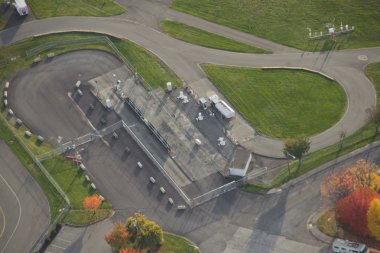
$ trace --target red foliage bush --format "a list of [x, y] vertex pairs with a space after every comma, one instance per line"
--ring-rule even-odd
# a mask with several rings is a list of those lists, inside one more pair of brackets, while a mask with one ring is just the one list
[[361, 236], [369, 236], [370, 232], [368, 228], [367, 219], [367, 214], [371, 201], [375, 198], [379, 198], [379, 196], [374, 190], [367, 188], [362, 188], [354, 191], [349, 195], [339, 200], [336, 204], [336, 212], [338, 221], [349, 226], [353, 232]]

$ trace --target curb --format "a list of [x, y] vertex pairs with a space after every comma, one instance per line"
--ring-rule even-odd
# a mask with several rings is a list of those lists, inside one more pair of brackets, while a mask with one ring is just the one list
[[323, 233], [318, 229], [317, 224], [316, 224], [318, 219], [324, 212], [329, 210], [329, 208], [324, 208], [326, 209], [319, 210], [310, 215], [307, 221], [307, 225], [306, 225], [309, 232], [314, 237], [319, 241], [320, 241], [327, 244], [331, 244], [333, 237], [331, 237]]
[[64, 226], [72, 227], [77, 228], [87, 227], [93, 225], [97, 223], [99, 223], [114, 216], [115, 212], [116, 211], [112, 210], [111, 214], [108, 216], [90, 223], [81, 225], [80, 224], [76, 224], [64, 223]]

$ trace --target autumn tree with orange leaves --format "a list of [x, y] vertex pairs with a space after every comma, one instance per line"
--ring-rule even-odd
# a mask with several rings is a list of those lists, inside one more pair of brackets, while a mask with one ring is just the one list
[[112, 230], [105, 238], [106, 242], [113, 248], [119, 249], [121, 247], [127, 242], [129, 238], [129, 234], [125, 225], [125, 224], [118, 222], [116, 222]]
[[120, 249], [119, 253], [139, 253], [139, 250], [134, 248], [124, 248]]
[[336, 172], [326, 177], [325, 181], [321, 185], [321, 192], [322, 196], [328, 197], [335, 201], [337, 201], [347, 196], [357, 189], [364, 188], [371, 188], [377, 191], [380, 187], [380, 176], [376, 172], [380, 169], [377, 165], [368, 163], [363, 160], [358, 160], [355, 165], [351, 166], [340, 172]]
[[336, 204], [336, 216], [338, 221], [349, 226], [356, 234], [363, 236], [369, 236], [371, 233], [368, 227], [367, 214], [371, 203], [374, 199], [380, 197], [374, 190], [367, 188], [362, 188], [354, 191], [349, 195], [339, 200]]
[[89, 211], [93, 211], [94, 215], [96, 211], [102, 203], [102, 202], [98, 195], [94, 194], [96, 195], [89, 196], [84, 199], [83, 205], [85, 210]]

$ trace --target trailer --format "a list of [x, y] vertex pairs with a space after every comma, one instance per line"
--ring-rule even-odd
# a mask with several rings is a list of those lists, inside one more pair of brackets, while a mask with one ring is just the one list
[[24, 16], [28, 14], [29, 14], [29, 10], [27, 5], [25, 1], [26, 0], [15, 0], [15, 1], [14, 5], [16, 9], [20, 16]]

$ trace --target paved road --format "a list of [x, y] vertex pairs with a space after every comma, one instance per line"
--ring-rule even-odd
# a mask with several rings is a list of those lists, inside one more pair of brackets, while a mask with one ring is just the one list
[[25, 253], [29, 251], [42, 234], [47, 229], [50, 218], [50, 211], [47, 199], [38, 185], [16, 157], [4, 142], [0, 139], [0, 197], [1, 201], [0, 206], [0, 253], [14, 252]]
[[[157, 55], [188, 85], [195, 83], [210, 90], [216, 90], [207, 78], [198, 64], [205, 63], [211, 63], [227, 65], [256, 67], [273, 66], [305, 67], [316, 71], [320, 71], [336, 79], [343, 87], [347, 94], [348, 100], [347, 110], [341, 120], [331, 128], [326, 131], [311, 138], [311, 151], [325, 147], [338, 141], [340, 131], [347, 130], [347, 134], [351, 134], [365, 124], [367, 117], [366, 110], [376, 104], [375, 90], [362, 71], [368, 63], [380, 61], [380, 48], [346, 50], [335, 52], [313, 53], [285, 53], [266, 55], [245, 54], [228, 52], [200, 47], [179, 41], [157, 31], [145, 25], [120, 18], [62, 17], [30, 22], [18, 27], [11, 28], [0, 33], [1, 39], [0, 45], [5, 45], [33, 35], [61, 31], [76, 31], [80, 30], [101, 32], [119, 37], [127, 38], [141, 45]], [[259, 135], [247, 142], [241, 141], [242, 145], [259, 154], [272, 157], [282, 157], [282, 141]], [[358, 59], [359, 55], [365, 55], [368, 59], [364, 61]]]
[[[150, 218], [158, 222], [165, 230], [183, 235], [196, 242], [202, 252], [213, 253], [217, 252], [232, 253], [244, 252], [255, 253], [296, 253], [305, 252], [326, 253], [331, 252], [329, 245], [318, 241], [308, 232], [307, 223], [310, 216], [315, 212], [326, 208], [327, 204], [321, 197], [319, 192], [320, 181], [333, 170], [339, 170], [361, 158], [367, 159], [378, 164], [380, 160], [380, 148], [375, 148], [369, 152], [365, 149], [361, 152], [356, 152], [347, 159], [325, 166], [317, 173], [306, 175], [301, 180], [293, 181], [278, 194], [268, 195], [259, 195], [236, 190], [230, 192], [201, 206], [181, 213], [166, 209], [159, 200], [151, 199], [148, 205], [142, 203], [122, 208], [118, 210], [112, 218], [85, 229], [65, 227], [65, 232], [58, 236], [65, 238], [67, 233], [77, 234], [76, 239], [70, 239], [71, 243], [65, 246], [67, 252], [88, 252], [93, 249], [100, 253], [109, 253], [110, 249], [103, 239], [105, 234], [110, 231], [113, 222], [119, 220], [123, 221], [134, 211], [139, 209]], [[125, 184], [119, 186], [115, 185], [111, 191], [134, 191], [139, 187], [134, 184]], [[147, 193], [140, 188], [142, 195]]]

